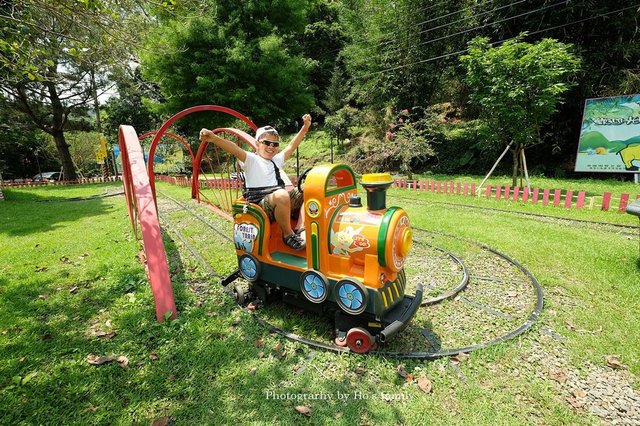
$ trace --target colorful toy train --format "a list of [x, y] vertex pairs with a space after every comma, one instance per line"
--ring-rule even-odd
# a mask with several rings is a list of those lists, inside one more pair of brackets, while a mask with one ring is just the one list
[[253, 296], [265, 304], [277, 299], [311, 311], [324, 313], [333, 317], [336, 335], [335, 343], [358, 353], [368, 352], [402, 330], [415, 314], [422, 300], [422, 287], [418, 286], [415, 295], [405, 295], [406, 279], [404, 264], [412, 246], [412, 232], [409, 219], [405, 211], [398, 207], [386, 207], [386, 192], [392, 182], [390, 174], [364, 174], [361, 182], [367, 193], [367, 207], [363, 206], [357, 193], [356, 178], [351, 168], [343, 164], [329, 164], [315, 167], [299, 178], [299, 188], [304, 181], [304, 200], [303, 209], [307, 247], [303, 251], [294, 251], [283, 243], [280, 228], [276, 223], [271, 223], [265, 213], [258, 205], [245, 203], [243, 198], [233, 204], [234, 236], [239, 267], [222, 282], [226, 286], [241, 276], [250, 283], [248, 295], [238, 284], [233, 289], [240, 303]]

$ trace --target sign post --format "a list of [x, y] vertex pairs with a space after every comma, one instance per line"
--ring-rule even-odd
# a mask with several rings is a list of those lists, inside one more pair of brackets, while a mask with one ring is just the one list
[[601, 98], [586, 99], [583, 115], [580, 138], [578, 146], [575, 167], [575, 172], [635, 173], [634, 181], [638, 184], [638, 170], [640, 170], [640, 94]]

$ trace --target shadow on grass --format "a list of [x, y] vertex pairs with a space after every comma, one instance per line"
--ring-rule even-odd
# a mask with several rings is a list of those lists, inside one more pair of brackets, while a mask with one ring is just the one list
[[[98, 216], [113, 208], [101, 198], [94, 198], [78, 201], [70, 201], [71, 197], [78, 193], [70, 193], [70, 189], [62, 187], [51, 187], [49, 188], [40, 188], [36, 191], [5, 190], [5, 200], [0, 207], [0, 234], [6, 234], [10, 236], [22, 236], [30, 234], [50, 231], [63, 223], [76, 221], [82, 218]], [[92, 190], [95, 192], [99, 191], [98, 187]], [[69, 195], [64, 197], [65, 192]]]

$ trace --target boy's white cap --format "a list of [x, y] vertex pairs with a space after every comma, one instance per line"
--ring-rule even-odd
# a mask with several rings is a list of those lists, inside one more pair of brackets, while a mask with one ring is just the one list
[[256, 140], [259, 141], [262, 135], [265, 134], [275, 134], [276, 136], [280, 136], [279, 135], [276, 129], [271, 126], [265, 126], [257, 129], [255, 137]]

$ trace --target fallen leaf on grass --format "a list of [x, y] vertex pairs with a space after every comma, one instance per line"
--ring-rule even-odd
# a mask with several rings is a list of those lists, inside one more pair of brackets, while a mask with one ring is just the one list
[[60, 259], [61, 262], [70, 264], [71, 263], [70, 259], [66, 256], [61, 256]]
[[69, 291], [69, 293], [73, 294], [77, 292], [78, 288], [79, 287], [76, 286], [72, 287]]
[[41, 267], [36, 266], [35, 272], [43, 272], [48, 270], [48, 267], [45, 266]]
[[308, 417], [312, 416], [311, 415], [311, 408], [306, 406], [295, 406], [294, 409], [299, 413]]
[[366, 368], [361, 367], [357, 367], [354, 371], [356, 374], [361, 375], [366, 373], [367, 372]]
[[173, 375], [169, 375], [167, 378], [167, 380], [170, 380], [168, 381], [174, 382], [176, 380], [176, 376], [172, 374]]
[[254, 375], [256, 374], [257, 370], [257, 368], [256, 367], [252, 367], [249, 371], [249, 374]]
[[251, 302], [253, 303], [249, 303], [246, 307], [248, 311], [253, 312], [257, 310], [258, 305], [259, 304]]
[[587, 392], [582, 389], [578, 388], [573, 391], [573, 395], [578, 398], [582, 398], [586, 397], [587, 393]]
[[101, 365], [109, 362], [116, 361], [118, 362], [120, 366], [124, 368], [128, 366], [129, 361], [127, 357], [122, 355], [118, 356], [100, 356], [91, 354], [86, 357], [88, 363], [92, 365]]
[[42, 294], [37, 297], [40, 299], [45, 300], [49, 298], [50, 297], [49, 294]]
[[166, 416], [155, 419], [152, 423], [151, 426], [168, 426], [171, 422], [171, 418], [167, 416]]
[[207, 312], [206, 315], [210, 317], [217, 317], [218, 315], [218, 313], [216, 312]]
[[450, 358], [453, 364], [458, 364], [462, 362], [463, 362], [471, 356], [467, 353], [461, 352], [456, 355], [455, 355]]
[[432, 390], [432, 383], [426, 376], [422, 375], [417, 380], [418, 387], [426, 393], [429, 394]]
[[414, 377], [412, 373], [410, 373], [405, 377], [405, 381], [408, 383], [414, 382], [413, 381]]
[[260, 338], [254, 341], [254, 345], [257, 347], [263, 347], [264, 345], [264, 340]]
[[558, 382], [558, 383], [562, 384], [566, 383], [567, 379], [567, 377], [566, 370], [562, 369], [561, 370], [553, 371], [549, 371], [548, 375], [550, 379], [551, 379]]
[[566, 397], [565, 399], [573, 408], [578, 409], [582, 407], [583, 405], [583, 403], [582, 403], [575, 398], [573, 397]]
[[149, 358], [154, 361], [158, 360], [159, 358], [157, 353], [156, 352], [152, 352], [149, 354]]
[[616, 369], [625, 369], [628, 367], [627, 366], [621, 363], [619, 359], [620, 355], [607, 355], [605, 358], [608, 366], [611, 368]]
[[404, 365], [399, 365], [397, 371], [399, 375], [400, 376], [406, 379], [406, 378], [408, 375], [409, 374]]
[[117, 334], [114, 332], [108, 332], [100, 330], [96, 330], [93, 334], [95, 337], [109, 339], [115, 336]]
[[279, 352], [283, 347], [282, 343], [278, 342], [275, 346], [274, 344], [273, 350], [277, 352]]
[[576, 331], [576, 326], [570, 322], [566, 320], [565, 325], [568, 329], [572, 331]]

